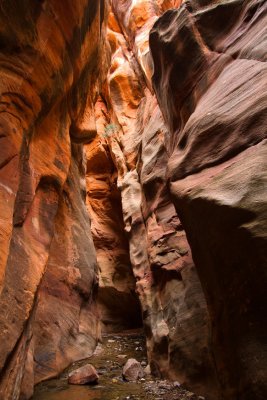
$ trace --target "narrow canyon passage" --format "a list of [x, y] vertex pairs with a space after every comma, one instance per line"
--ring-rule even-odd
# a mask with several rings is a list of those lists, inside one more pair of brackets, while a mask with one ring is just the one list
[[89, 144], [85, 145], [86, 159], [86, 183], [87, 193], [86, 200], [88, 212], [91, 220], [91, 230], [95, 248], [98, 266], [98, 277], [97, 302], [98, 308], [101, 318], [101, 327], [103, 332], [117, 332], [126, 329], [138, 328], [142, 326], [142, 313], [140, 303], [135, 288], [136, 284], [131, 265], [128, 239], [124, 229], [124, 225], [121, 198], [121, 194], [117, 186], [118, 174], [110, 153], [109, 148], [100, 136], [101, 132], [99, 131], [99, 136]]
[[0, 0], [0, 400], [129, 400], [266, 400], [267, 396], [267, 275], [267, 169], [267, 0]]
[[[156, 379], [151, 376], [146, 376], [137, 381], [127, 382], [122, 377], [121, 372], [126, 359], [134, 358], [140, 361], [141, 365], [147, 365], [147, 361], [145, 347], [145, 339], [142, 331], [128, 331], [111, 335], [105, 335], [101, 344], [99, 344], [93, 356], [88, 360], [81, 361], [76, 363], [63, 373], [60, 378], [47, 381], [40, 384], [35, 388], [35, 393], [32, 400], [105, 400], [192, 400], [204, 400], [204, 397], [199, 397], [188, 391], [180, 387], [178, 382], [172, 382], [160, 379]], [[99, 376], [99, 381], [98, 385], [68, 385], [67, 378], [71, 370], [86, 364], [88, 361], [93, 363], [97, 369]]]

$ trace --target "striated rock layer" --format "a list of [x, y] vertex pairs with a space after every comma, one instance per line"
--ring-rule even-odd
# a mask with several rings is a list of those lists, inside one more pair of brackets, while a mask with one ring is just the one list
[[267, 69], [266, 65], [267, 5], [265, 0], [182, 1], [178, 0], [75, 0], [18, 1], [1, 1], [0, 12], [0, 289], [0, 400], [30, 399], [35, 383], [56, 375], [73, 361], [90, 356], [95, 347], [99, 333], [98, 304], [103, 330], [110, 331], [140, 326], [140, 303], [152, 374], [177, 380], [206, 399], [241, 400], [266, 400], [266, 264], [266, 183]]
[[[263, 266], [266, 256], [264, 203], [266, 199], [263, 169], [256, 166], [264, 164], [263, 148], [266, 135], [266, 73], [266, 5], [264, 1], [190, 2], [113, 0], [111, 6], [107, 36], [106, 65], [110, 64], [97, 106], [97, 115], [101, 115], [101, 125], [98, 129], [101, 144], [116, 170], [111, 172], [120, 191], [125, 229], [128, 235], [130, 256], [138, 294], [141, 302], [150, 363], [153, 373], [178, 380], [198, 393], [210, 398], [237, 399], [263, 399], [265, 395], [266, 357], [264, 351], [264, 290], [266, 284]], [[148, 43], [150, 33], [151, 54]]]
[[102, 326], [102, 331], [113, 332], [142, 326], [140, 304], [135, 289], [135, 281], [132, 270], [129, 255], [129, 244], [124, 229], [120, 192], [117, 186], [117, 180], [118, 174], [111, 155], [110, 150], [105, 138], [107, 131], [105, 125], [106, 115], [103, 100], [99, 97], [95, 105], [95, 116], [98, 135], [91, 143], [85, 146], [87, 163], [86, 182], [88, 211], [92, 221], [91, 226], [93, 239], [96, 250], [99, 272], [99, 283], [97, 297], [98, 310], [101, 318]]
[[[107, 72], [106, 79], [102, 86], [101, 98], [96, 105], [97, 124], [100, 141], [98, 148], [98, 160], [102, 151], [101, 165], [103, 169], [107, 159], [108, 150], [116, 172], [114, 181], [120, 191], [125, 228], [129, 242], [130, 258], [136, 282], [136, 288], [142, 307], [143, 321], [147, 339], [148, 355], [152, 371], [156, 375], [176, 379], [200, 393], [208, 392], [217, 397], [218, 385], [210, 343], [210, 321], [204, 296], [192, 258], [186, 236], [170, 195], [167, 179], [169, 132], [164, 121], [151, 85], [152, 63], [148, 45], [149, 31], [154, 23], [167, 7], [152, 1], [145, 2], [113, 1], [108, 21], [106, 62], [110, 67]], [[99, 193], [107, 193], [106, 187], [98, 182], [97, 187]], [[92, 183], [91, 173], [88, 183], [88, 196], [90, 203]], [[92, 226], [99, 226], [93, 220]]]
[[85, 186], [82, 143], [90, 141], [96, 134], [91, 104], [94, 100], [96, 78], [99, 73], [99, 57], [102, 43], [101, 32], [104, 15], [104, 2], [82, 0], [78, 2], [70, 0], [63, 2], [51, 0], [36, 2], [35, 1], [11, 1], [1, 2], [0, 13], [0, 131], [0, 167], [0, 308], [0, 398], [7, 400], [25, 399], [31, 396], [34, 383], [57, 374], [71, 362], [90, 355], [94, 349], [98, 333], [94, 296], [96, 284], [96, 256], [90, 232], [90, 224], [84, 201]]
[[150, 44], [154, 63], [153, 83], [160, 106], [170, 133], [168, 171], [171, 195], [177, 212], [185, 228], [207, 302], [212, 325], [212, 348], [217, 374], [221, 385], [220, 396], [224, 399], [265, 399], [267, 394], [266, 276], [267, 243], [266, 230], [267, 223], [266, 204], [267, 68], [267, 2], [259, 0], [233, 1], [223, 1], [199, 11], [194, 4], [187, 3], [179, 9], [166, 12], [155, 24], [150, 34]]

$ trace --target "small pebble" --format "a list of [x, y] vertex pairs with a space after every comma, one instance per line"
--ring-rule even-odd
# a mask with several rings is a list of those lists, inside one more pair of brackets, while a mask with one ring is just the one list
[[119, 358], [123, 359], [127, 357], [128, 356], [124, 354], [121, 354], [117, 355], [117, 358]]

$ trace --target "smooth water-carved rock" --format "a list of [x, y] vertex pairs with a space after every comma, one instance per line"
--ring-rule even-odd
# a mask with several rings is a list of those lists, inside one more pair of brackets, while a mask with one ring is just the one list
[[58, 374], [73, 361], [90, 356], [95, 348], [99, 329], [96, 302], [98, 285], [98, 303], [105, 329], [110, 330], [139, 326], [141, 322], [138, 294], [141, 305], [150, 367], [154, 375], [174, 379], [207, 399], [256, 400], [266, 399], [266, 247], [266, 80], [266, 46], [267, 6], [264, 0], [199, 1], [159, 0], [116, 0], [108, 2], [83, 0], [61, 3], [55, 0], [37, 2], [1, 2], [0, 15], [0, 207], [0, 398], [7, 400], [27, 399], [32, 395], [33, 384]]
[[182, 225], [171, 199], [167, 183], [167, 171], [169, 139], [169, 133], [163, 120], [156, 98], [153, 94], [150, 81], [151, 67], [148, 43], [149, 30], [162, 11], [154, 1], [145, 2], [142, 17], [137, 18], [142, 8], [142, 3], [127, 2], [127, 12], [123, 12], [126, 3], [121, 0], [112, 3], [115, 16], [111, 13], [107, 38], [110, 45], [111, 66], [107, 74], [106, 88], [101, 95], [106, 101], [98, 104], [102, 111], [97, 111], [102, 117], [102, 126], [98, 128], [102, 142], [107, 144], [118, 175], [117, 185], [121, 192], [122, 209], [125, 227], [129, 242], [130, 259], [136, 280], [136, 288], [141, 302], [144, 326], [147, 338], [148, 355], [152, 371], [155, 375], [173, 378], [200, 390], [201, 386], [208, 386], [211, 393], [217, 394], [217, 379], [214, 373], [213, 358], [210, 349], [209, 319], [202, 289], [192, 260], [191, 253]]
[[53, 0], [42, 2], [1, 2], [0, 97], [0, 206], [0, 303], [1, 307], [0, 324], [0, 399], [13, 400], [29, 398], [32, 394], [34, 382], [56, 375], [73, 361], [93, 352], [98, 334], [94, 295], [96, 284], [96, 260], [94, 246], [91, 238], [89, 218], [85, 207], [81, 182], [84, 177], [82, 142], [90, 140], [96, 133], [95, 125], [90, 112], [90, 104], [94, 95], [96, 81], [99, 74], [99, 56], [101, 51], [103, 12], [98, 1], [67, 1], [62, 8], [61, 3]]
[[105, 117], [100, 110], [106, 109], [100, 97], [95, 106], [95, 114], [98, 137], [91, 143], [85, 146], [87, 170], [86, 174], [87, 196], [87, 208], [92, 221], [91, 227], [94, 243], [96, 249], [99, 272], [99, 282], [97, 298], [98, 308], [102, 323], [103, 331], [120, 331], [140, 327], [142, 323], [140, 306], [135, 289], [135, 282], [130, 261], [128, 241], [124, 230], [120, 191], [117, 186], [118, 173], [115, 166], [105, 137], [112, 132], [113, 127], [110, 123], [110, 130], [105, 124]]
[[266, 340], [265, 297], [266, 279], [265, 269], [266, 261], [266, 117], [267, 102], [266, 93], [267, 83], [266, 54], [263, 50], [266, 45], [267, 10], [265, 1], [246, 1], [220, 2], [201, 11], [192, 12], [189, 2], [177, 10], [168, 11], [155, 24], [150, 35], [150, 42], [154, 64], [153, 82], [159, 103], [171, 134], [169, 150], [168, 173], [172, 198], [186, 231], [207, 301], [212, 323], [212, 348], [217, 372], [221, 385], [221, 397], [225, 399], [262, 399], [266, 397]]

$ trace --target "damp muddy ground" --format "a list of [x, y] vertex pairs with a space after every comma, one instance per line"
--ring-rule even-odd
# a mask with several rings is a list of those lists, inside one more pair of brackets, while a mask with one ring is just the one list
[[[32, 400], [146, 400], [204, 400], [204, 397], [199, 397], [181, 387], [178, 382], [171, 382], [154, 378], [147, 374], [145, 378], [136, 382], [127, 382], [122, 379], [122, 370], [123, 366], [129, 358], [135, 358], [145, 367], [147, 363], [145, 344], [145, 339], [141, 332], [123, 332], [125, 333], [104, 336], [101, 344], [99, 344], [93, 356], [87, 359], [74, 363], [60, 377], [42, 383], [36, 386]], [[90, 362], [96, 369], [99, 375], [99, 383], [96, 385], [68, 385], [67, 378], [69, 372]]]

